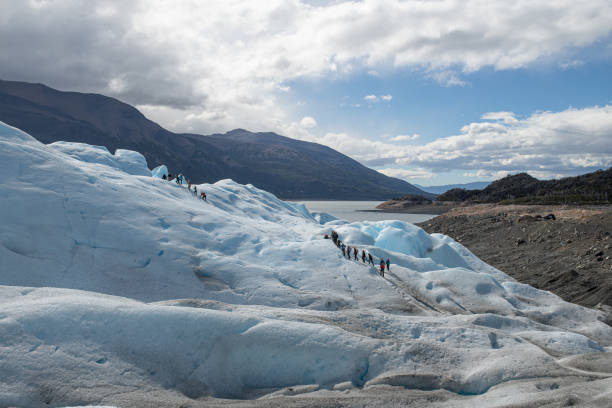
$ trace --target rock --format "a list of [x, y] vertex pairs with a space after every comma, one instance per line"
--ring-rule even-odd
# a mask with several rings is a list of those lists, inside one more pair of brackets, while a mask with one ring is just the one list
[[544, 217], [544, 219], [549, 220], [556, 220], [556, 218], [554, 214], [552, 213], [549, 214]]
[[523, 239], [519, 239], [521, 238], [517, 239], [516, 244], [518, 246], [523, 245], [521, 244], [526, 244], [526, 241]]

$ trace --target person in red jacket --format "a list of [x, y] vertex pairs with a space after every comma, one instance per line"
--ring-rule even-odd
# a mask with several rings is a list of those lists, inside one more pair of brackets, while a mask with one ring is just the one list
[[205, 192], [201, 192], [200, 196], [202, 200], [207, 201], [206, 195]]
[[386, 264], [385, 264], [384, 260], [381, 259], [380, 266], [380, 272], [382, 277], [384, 277], [385, 268]]

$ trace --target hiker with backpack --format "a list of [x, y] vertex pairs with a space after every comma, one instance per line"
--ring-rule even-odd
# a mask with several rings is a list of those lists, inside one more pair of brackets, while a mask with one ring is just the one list
[[382, 258], [381, 260], [380, 265], [380, 273], [382, 277], [384, 277], [385, 267], [385, 262]]
[[374, 264], [372, 256], [369, 252], [368, 255], [368, 263], [372, 265], [373, 266]]
[[366, 263], [366, 255], [365, 250], [362, 250], [362, 262], [365, 263]]
[[387, 272], [388, 271], [390, 271], [390, 262], [389, 258], [387, 258], [386, 263]]
[[354, 260], [357, 261], [357, 259], [358, 249], [355, 247], [353, 248]]

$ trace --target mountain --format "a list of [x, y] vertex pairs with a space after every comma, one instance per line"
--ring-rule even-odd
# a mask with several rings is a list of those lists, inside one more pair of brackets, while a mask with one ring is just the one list
[[435, 186], [424, 186], [417, 184], [412, 184], [416, 187], [426, 192], [434, 194], [442, 194], [449, 190], [459, 188], [468, 190], [475, 189], [483, 189], [488, 186], [490, 182], [483, 181], [485, 182], [474, 182], [462, 184], [455, 184]]
[[404, 194], [431, 195], [402, 180], [385, 176], [330, 148], [319, 144], [295, 140], [272, 133], [254, 133], [241, 129], [215, 135], [179, 134], [171, 132], [149, 120], [132, 106], [102, 95], [59, 91], [40, 84], [6, 81], [0, 81], [0, 120], [27, 132], [43, 143], [59, 141], [79, 142], [106, 147], [111, 153], [120, 148], [142, 152], [151, 168], [165, 163], [172, 173], [183, 173], [195, 183], [210, 182], [230, 178], [242, 184], [251, 184], [271, 192], [280, 197], [298, 199], [381, 200]]
[[[520, 283], [482, 261], [457, 242], [441, 234], [430, 235], [415, 225], [393, 220], [349, 223], [338, 220], [322, 225], [302, 205], [281, 200], [265, 191], [228, 180], [196, 186], [209, 194], [207, 202], [197, 199], [183, 186], [151, 176], [144, 158], [137, 152], [121, 150], [112, 155], [104, 148], [68, 142], [44, 145], [27, 134], [0, 122], [0, 371], [0, 407], [52, 407], [95, 406], [140, 407], [427, 406], [484, 407], [517, 406], [558, 406], [559, 400], [585, 402], [584, 394], [594, 395], [598, 403], [586, 406], [610, 406], [610, 379], [601, 373], [609, 367], [612, 328], [604, 323], [602, 312], [567, 303], [553, 294]], [[346, 257], [325, 235], [334, 229], [344, 243], [373, 255], [375, 264], [390, 257], [391, 269], [382, 277], [375, 266]]]
[[568, 177], [557, 180], [539, 180], [526, 173], [522, 173], [507, 176], [490, 184], [481, 190], [452, 189], [437, 197], [438, 201], [464, 201], [488, 203], [494, 202], [540, 204], [603, 204], [610, 203], [612, 199], [612, 168], [605, 170], [601, 170], [574, 177]]

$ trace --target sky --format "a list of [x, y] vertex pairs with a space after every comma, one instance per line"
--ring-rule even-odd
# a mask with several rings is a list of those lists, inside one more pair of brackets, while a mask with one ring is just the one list
[[499, 1], [479, 0], [280, 1], [192, 0], [173, 1], [151, 0], [116, 1], [108, 0], [0, 0], [0, 79], [43, 83], [61, 90], [102, 93], [134, 105], [148, 117], [171, 131], [210, 134], [242, 128], [254, 131], [271, 131], [293, 138], [325, 144], [385, 174], [425, 186], [486, 181], [525, 171], [538, 178], [558, 178], [612, 167], [612, 0]]

